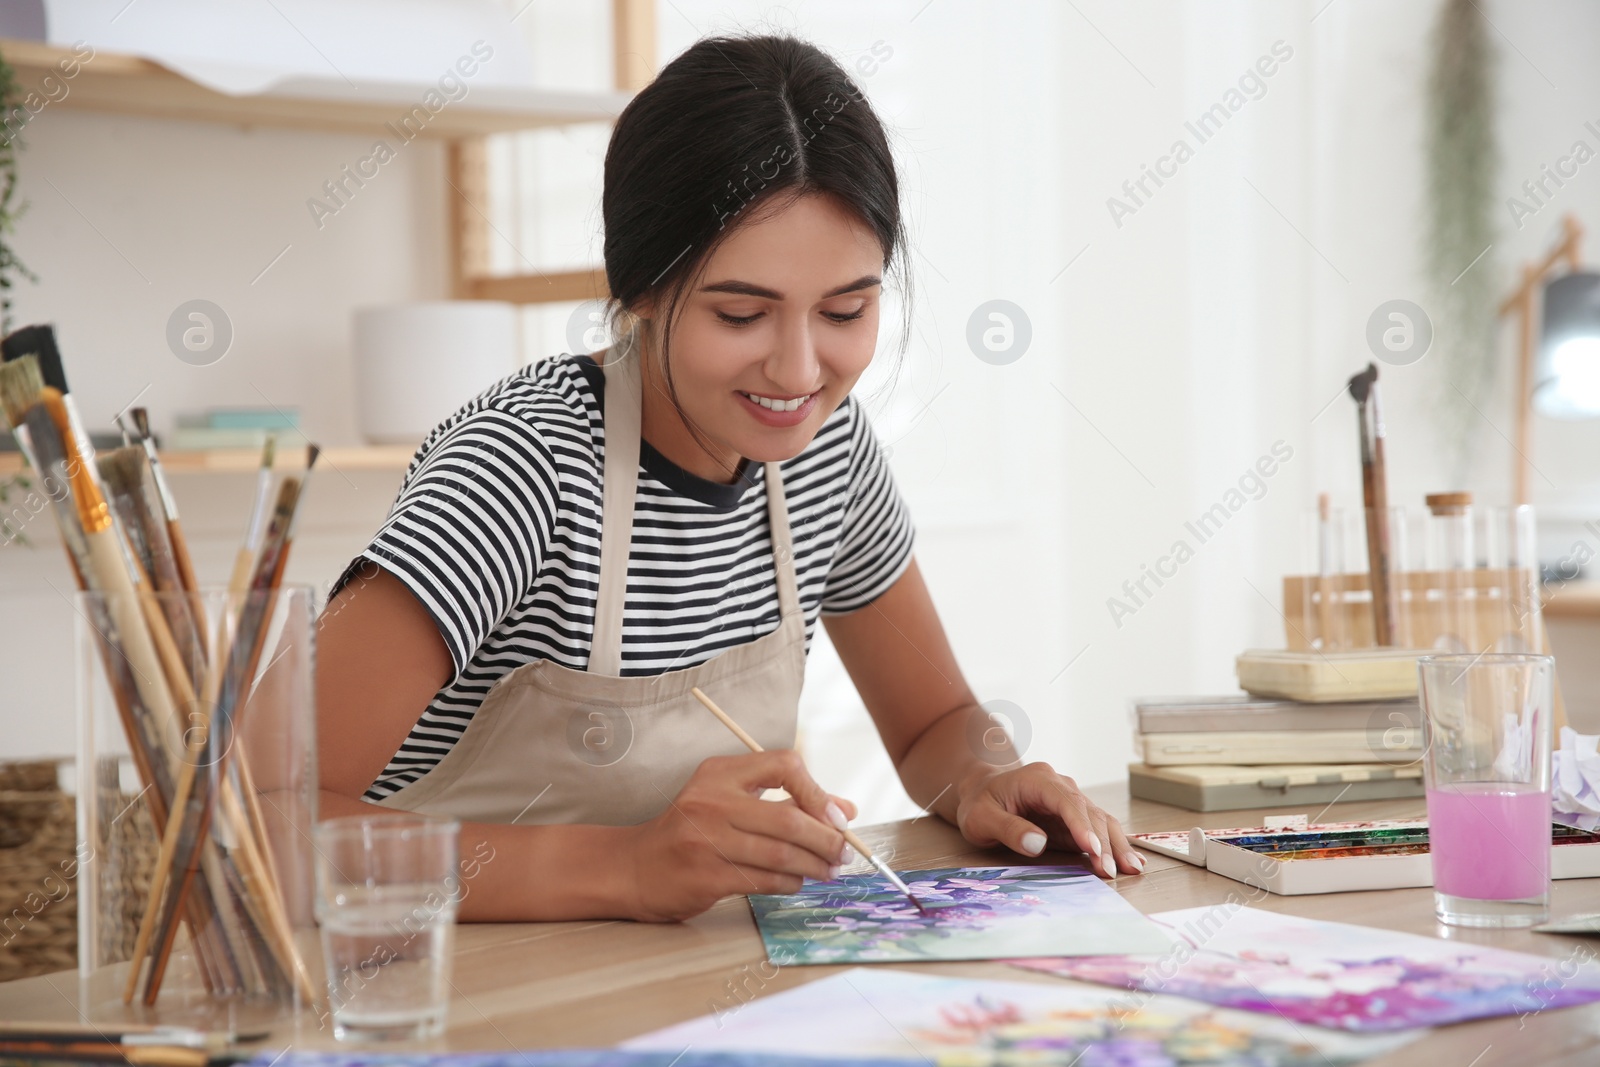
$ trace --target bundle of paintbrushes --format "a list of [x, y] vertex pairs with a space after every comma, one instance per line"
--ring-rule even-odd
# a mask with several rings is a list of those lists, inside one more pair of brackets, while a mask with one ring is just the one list
[[[94, 455], [74, 408], [51, 327], [32, 325], [0, 341], [0, 400], [19, 445], [48, 496], [93, 626], [106, 679], [161, 842], [126, 979], [125, 1000], [131, 1002], [143, 978], [143, 1003], [155, 1004], [181, 927], [186, 929], [198, 976], [212, 996], [312, 997], [311, 983], [296, 947], [241, 735], [287, 560], [304, 476], [283, 477], [272, 505], [272, 445], [263, 456], [255, 507], [227, 597], [208, 620], [176, 509], [141, 408], [131, 412], [136, 429], [124, 447]], [[312, 445], [305, 460], [308, 474], [319, 451]]]

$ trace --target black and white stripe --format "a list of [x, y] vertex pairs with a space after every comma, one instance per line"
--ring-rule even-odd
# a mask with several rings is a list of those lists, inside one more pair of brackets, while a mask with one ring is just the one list
[[[604, 439], [602, 372], [589, 358], [566, 355], [538, 362], [489, 388], [436, 428], [418, 450], [384, 526], [334, 586], [377, 566], [399, 577], [433, 615], [453, 659], [457, 674], [434, 698], [366, 796], [380, 800], [427, 773], [454, 744], [493, 683], [511, 669], [539, 658], [584, 670], [592, 641], [598, 575]], [[732, 486], [709, 482], [683, 470], [642, 441], [622, 640], [623, 674], [650, 675], [695, 664], [775, 630], [779, 614], [762, 466], [746, 461]], [[782, 464], [808, 646], [820, 613], [848, 614], [877, 598], [902, 574], [911, 556], [914, 529], [861, 406], [848, 397], [802, 453]]]

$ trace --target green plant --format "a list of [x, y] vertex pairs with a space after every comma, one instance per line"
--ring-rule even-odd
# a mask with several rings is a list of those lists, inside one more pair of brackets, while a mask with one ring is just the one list
[[[19, 132], [27, 118], [22, 101], [23, 96], [13, 68], [0, 54], [0, 336], [10, 334], [12, 327], [12, 289], [16, 275], [37, 283], [37, 278], [20, 260], [10, 242], [17, 220], [26, 209], [26, 204], [16, 202], [17, 158], [21, 145]], [[0, 482], [0, 504], [7, 503], [11, 492], [30, 488], [31, 483], [25, 474], [19, 474]], [[16, 539], [28, 542], [21, 530], [13, 531], [8, 520], [0, 524], [0, 531], [7, 535], [7, 540]]]
[[1481, 399], [1493, 378], [1497, 347], [1496, 307], [1500, 282], [1491, 249], [1495, 241], [1495, 200], [1493, 186], [1499, 161], [1495, 121], [1495, 57], [1482, 16], [1473, 0], [1445, 0], [1434, 29], [1432, 62], [1427, 84], [1426, 153], [1428, 222], [1424, 257], [1430, 284], [1441, 375], [1439, 413], [1444, 438], [1454, 443], [1458, 478], [1464, 476], [1471, 464], [1473, 442], [1482, 436], [1476, 424]]

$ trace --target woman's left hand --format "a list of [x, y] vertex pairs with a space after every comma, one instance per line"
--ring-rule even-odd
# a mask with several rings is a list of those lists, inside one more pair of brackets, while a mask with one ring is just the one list
[[1069, 777], [1058, 774], [1048, 763], [1035, 762], [1005, 770], [984, 770], [961, 784], [956, 823], [967, 841], [982, 848], [1001, 843], [1022, 854], [1035, 857], [1047, 846], [1078, 849], [1088, 854], [1095, 869], [1102, 877], [1113, 877], [1116, 870], [1130, 874], [1141, 874], [1146, 861], [1129, 843], [1118, 821], [1089, 800]]

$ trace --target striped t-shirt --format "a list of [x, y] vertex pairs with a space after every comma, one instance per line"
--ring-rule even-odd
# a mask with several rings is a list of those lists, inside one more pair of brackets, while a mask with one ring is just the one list
[[[384, 525], [334, 586], [377, 566], [399, 578], [433, 616], [452, 658], [456, 674], [434, 697], [366, 796], [379, 801], [425, 774], [451, 749], [495, 681], [518, 666], [544, 658], [579, 671], [586, 668], [592, 640], [598, 580], [604, 451], [604, 372], [587, 356], [562, 355], [533, 364], [490, 387], [432, 431], [413, 460]], [[719, 484], [686, 472], [642, 440], [621, 643], [623, 675], [650, 675], [693, 665], [777, 629], [780, 619], [762, 465], [744, 459], [734, 484]], [[796, 574], [809, 645], [819, 614], [849, 614], [876, 599], [904, 572], [912, 554], [913, 528], [873, 431], [855, 398], [847, 397], [801, 454], [781, 464], [794, 544]]]

